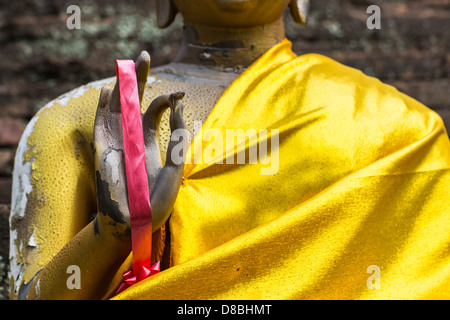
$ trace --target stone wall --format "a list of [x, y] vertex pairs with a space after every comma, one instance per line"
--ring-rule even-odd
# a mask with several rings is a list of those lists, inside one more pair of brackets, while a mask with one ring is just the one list
[[[181, 36], [182, 18], [178, 17], [172, 26], [164, 30], [156, 29], [153, 0], [131, 0], [116, 2], [105, 0], [90, 1], [36, 0], [7, 1], [0, 0], [0, 258], [0, 297], [6, 297], [5, 278], [8, 263], [9, 241], [8, 221], [11, 195], [11, 176], [16, 146], [27, 123], [38, 109], [57, 96], [90, 81], [115, 75], [115, 59], [136, 58], [141, 50], [150, 51], [153, 67], [169, 62], [177, 51]], [[307, 26], [299, 26], [286, 14], [286, 36], [293, 41], [293, 49], [298, 54], [313, 52], [323, 54], [393, 85], [437, 111], [450, 127], [450, 79], [450, 0], [311, 0], [310, 18]], [[81, 30], [68, 30], [66, 26], [67, 7], [73, 3], [81, 7]], [[366, 26], [367, 15], [366, 10], [371, 3], [381, 7], [381, 30], [369, 30]]]

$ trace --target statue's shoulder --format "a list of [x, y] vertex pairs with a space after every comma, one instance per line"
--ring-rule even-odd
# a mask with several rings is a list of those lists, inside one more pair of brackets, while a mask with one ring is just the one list
[[97, 106], [100, 92], [104, 86], [114, 86], [116, 79], [115, 77], [110, 77], [101, 80], [90, 82], [74, 89], [61, 95], [47, 103], [45, 106], [40, 109], [36, 115], [37, 116], [41, 115], [50, 109], [53, 108], [67, 109], [88, 107]]
[[[189, 90], [192, 94], [195, 92], [201, 96], [210, 93], [209, 89], [216, 89], [222, 92], [236, 77], [236, 74], [230, 73], [217, 72], [203, 67], [192, 67], [182, 64], [170, 64], [151, 69], [148, 75], [145, 92], [148, 98], [154, 98], [159, 95], [166, 94], [182, 90]], [[43, 115], [48, 114], [49, 110], [56, 109], [63, 113], [68, 111], [72, 114], [95, 111], [97, 106], [101, 90], [105, 86], [114, 87], [117, 78], [113, 76], [101, 80], [93, 81], [76, 88], [57, 97], [49, 102], [39, 110], [35, 117], [39, 117]], [[203, 89], [207, 90], [202, 93]]]
[[26, 129], [23, 134], [21, 140], [22, 144], [37, 145], [48, 144], [57, 139], [63, 139], [71, 134], [71, 132], [78, 132], [82, 134], [90, 134], [94, 119], [100, 93], [102, 87], [109, 85], [113, 86], [115, 82], [115, 77], [105, 79], [88, 83], [63, 94], [52, 100], [42, 107], [38, 111], [29, 122]]
[[[106, 86], [113, 88], [116, 82], [116, 77], [112, 76], [101, 80], [90, 82], [65, 93], [50, 101], [37, 112], [31, 120], [22, 138], [23, 142], [27, 144], [48, 144], [52, 141], [62, 141], [75, 132], [88, 140], [92, 138], [95, 117], [101, 89]], [[142, 112], [144, 112], [152, 100], [160, 95], [183, 91], [187, 94], [182, 102], [187, 106], [186, 112], [189, 116], [191, 112], [193, 120], [204, 120], [229, 83], [233, 80], [233, 75], [213, 72], [205, 68], [193, 68], [173, 64], [150, 69], [142, 104]]]

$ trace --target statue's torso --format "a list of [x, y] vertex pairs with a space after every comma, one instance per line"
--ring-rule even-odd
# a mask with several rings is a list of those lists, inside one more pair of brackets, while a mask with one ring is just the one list
[[[51, 260], [54, 255], [80, 230], [87, 224], [96, 212], [96, 199], [94, 174], [93, 139], [94, 122], [100, 91], [103, 86], [114, 86], [116, 78], [112, 77], [82, 86], [67, 93], [50, 102], [38, 112], [30, 122], [23, 135], [17, 151], [14, 174], [11, 219], [11, 256], [12, 276], [15, 280], [15, 291], [22, 280], [28, 281]], [[141, 112], [145, 111], [153, 99], [160, 95], [181, 91], [186, 94], [183, 100], [186, 126], [192, 135], [204, 121], [224, 91], [238, 74], [226, 73], [178, 64], [173, 64], [150, 70], [143, 99]], [[164, 160], [166, 150], [170, 137], [169, 110], [165, 111], [161, 121], [160, 148]]]

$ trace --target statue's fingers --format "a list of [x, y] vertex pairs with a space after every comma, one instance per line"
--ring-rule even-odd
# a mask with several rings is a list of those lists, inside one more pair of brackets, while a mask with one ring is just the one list
[[185, 92], [177, 92], [170, 95], [169, 99], [171, 102], [170, 126], [172, 133], [174, 130], [181, 129], [186, 129], [185, 124], [183, 117], [183, 112], [184, 106], [181, 102], [181, 99], [185, 96]]
[[161, 227], [167, 220], [172, 210], [180, 188], [182, 180], [187, 149], [189, 133], [186, 128], [184, 120], [182, 116], [182, 106], [180, 100], [184, 94], [182, 95], [175, 94], [170, 96], [171, 104], [171, 120], [173, 123], [171, 126], [171, 138], [167, 150], [166, 160], [164, 167], [160, 169], [154, 186], [151, 192], [152, 216], [152, 226], [154, 231]]
[[188, 142], [190, 139], [190, 132], [186, 128], [184, 120], [180, 111], [174, 110], [176, 112], [172, 111], [171, 118], [171, 134], [170, 141], [168, 145], [165, 163], [165, 167], [169, 166], [177, 168], [181, 171], [183, 169], [186, 155], [187, 151]]
[[143, 116], [143, 130], [148, 177], [150, 190], [152, 190], [155, 184], [158, 173], [162, 165], [159, 144], [159, 128], [162, 116], [165, 110], [170, 107], [169, 95], [163, 95], [154, 99]]
[[94, 129], [94, 138], [96, 138], [98, 134], [98, 130], [104, 125], [104, 111], [105, 109], [108, 105], [111, 98], [112, 89], [106, 86], [102, 88], [100, 93], [99, 100], [96, 113]]
[[112, 90], [110, 87], [106, 86], [104, 86], [101, 90], [99, 99], [98, 108], [102, 109], [106, 107], [110, 101]]
[[[171, 107], [171, 102], [169, 99], [170, 95], [169, 94], [159, 96], [152, 101], [143, 116], [143, 122], [144, 138], [153, 138], [152, 133], [157, 130], [158, 130], [162, 116], [164, 112], [167, 108]], [[150, 135], [146, 134], [149, 133]]]
[[111, 96], [109, 102], [109, 110], [112, 112], [120, 113], [121, 111], [120, 100], [120, 96], [119, 81], [116, 81], [116, 83], [113, 90], [112, 89]]
[[139, 101], [142, 102], [143, 95], [144, 93], [150, 66], [151, 60], [149, 53], [145, 51], [142, 51], [138, 57], [135, 63], [136, 72], [138, 87], [139, 97]]
[[159, 229], [168, 219], [172, 210], [180, 188], [182, 180], [182, 171], [178, 167], [166, 166], [161, 169], [154, 188], [151, 193], [152, 219], [152, 226], [153, 232]]
[[[99, 156], [97, 150], [102, 150], [106, 144], [105, 129], [105, 124], [108, 119], [105, 119], [107, 107], [111, 98], [112, 88], [104, 86], [101, 90], [98, 104], [96, 112], [94, 125], [93, 136], [93, 150], [95, 157]], [[96, 162], [95, 166], [97, 170], [99, 165], [97, 162]]]

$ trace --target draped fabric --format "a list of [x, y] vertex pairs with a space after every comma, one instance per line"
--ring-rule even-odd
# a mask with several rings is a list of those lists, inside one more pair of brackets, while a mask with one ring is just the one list
[[[450, 292], [450, 142], [441, 118], [422, 104], [374, 78], [318, 54], [296, 56], [291, 50], [291, 43], [286, 40], [267, 52], [236, 79], [224, 93], [190, 144], [183, 182], [170, 221], [171, 249], [171, 267], [129, 288], [113, 298], [118, 299], [449, 299]], [[244, 131], [248, 136], [246, 142], [227, 149], [227, 131], [231, 129]], [[239, 162], [239, 153], [245, 152], [245, 163]], [[256, 161], [252, 155], [255, 149], [259, 152]]]

